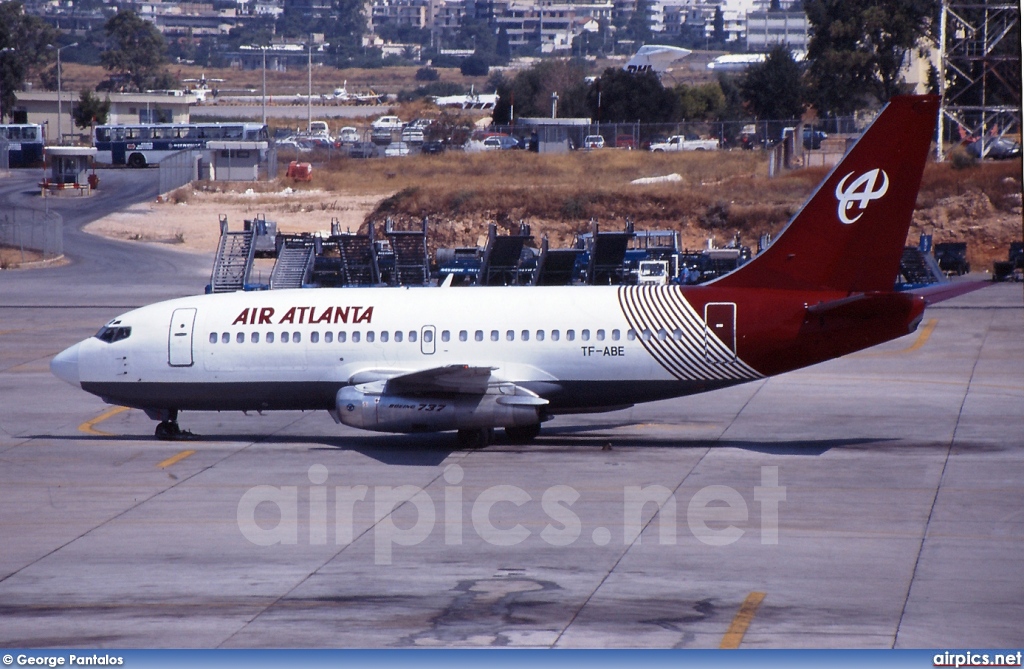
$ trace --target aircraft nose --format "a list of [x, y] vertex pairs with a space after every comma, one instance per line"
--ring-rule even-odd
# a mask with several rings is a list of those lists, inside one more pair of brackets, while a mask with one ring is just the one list
[[79, 362], [79, 350], [82, 343], [78, 343], [66, 349], [55, 356], [50, 364], [51, 372], [58, 378], [72, 385], [80, 387]]

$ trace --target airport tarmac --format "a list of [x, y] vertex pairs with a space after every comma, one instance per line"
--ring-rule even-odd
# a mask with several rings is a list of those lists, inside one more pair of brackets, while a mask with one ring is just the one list
[[[859, 354], [745, 386], [603, 414], [557, 418], [529, 445], [496, 444], [479, 451], [457, 450], [453, 435], [375, 435], [336, 425], [325, 413], [286, 412], [263, 415], [182, 413], [181, 426], [202, 436], [187, 442], [156, 442], [152, 423], [141, 411], [115, 409], [51, 376], [48, 363], [56, 352], [91, 334], [126, 306], [203, 289], [204, 278], [181, 254], [147, 248], [147, 266], [108, 267], [113, 280], [102, 282], [103, 253], [123, 254], [125, 245], [92, 238], [84, 256], [76, 256], [74, 234], [64, 246], [74, 262], [64, 268], [0, 274], [0, 645], [8, 647], [390, 647], [451, 646], [624, 647], [1016, 648], [1024, 645], [1024, 298], [1020, 285], [997, 284], [929, 308], [919, 332]], [[164, 287], [152, 280], [152, 262], [179, 268]]]

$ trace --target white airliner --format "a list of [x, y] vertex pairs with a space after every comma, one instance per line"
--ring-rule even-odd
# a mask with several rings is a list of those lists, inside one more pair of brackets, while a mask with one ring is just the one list
[[497, 103], [499, 96], [497, 92], [490, 94], [477, 94], [471, 86], [471, 93], [467, 95], [438, 96], [434, 97], [434, 103], [439, 107], [457, 107], [466, 110], [487, 110], [494, 109]]
[[202, 295], [145, 306], [112, 319], [94, 336], [56, 355], [50, 367], [56, 376], [112, 403], [141, 409], [160, 422], [155, 433], [163, 439], [179, 436], [179, 410], [328, 410], [337, 422], [368, 430], [405, 433], [457, 430], [461, 445], [486, 446], [495, 428], [504, 428], [510, 440], [527, 441], [538, 435], [542, 421], [559, 414], [608, 411], [638, 403], [714, 390], [817, 363], [908, 334], [919, 325], [926, 302], [920, 295], [892, 292], [936, 118], [938, 97], [896, 97], [769, 248], [735, 272], [704, 286], [450, 287], [387, 287], [289, 290]]

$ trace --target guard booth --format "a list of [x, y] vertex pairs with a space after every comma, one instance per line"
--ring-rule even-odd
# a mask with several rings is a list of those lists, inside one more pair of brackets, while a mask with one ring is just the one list
[[97, 149], [93, 147], [49, 146], [44, 148], [44, 178], [40, 184], [42, 196], [91, 196], [99, 181], [93, 166]]
[[524, 117], [516, 119], [517, 129], [529, 131], [528, 149], [543, 153], [565, 153], [571, 150], [582, 147], [584, 138], [588, 134], [592, 124], [591, 119], [587, 118], [541, 118]]
[[209, 152], [212, 171], [211, 180], [222, 181], [256, 181], [273, 177], [269, 173], [268, 149], [269, 143], [265, 141], [210, 141], [207, 145]]

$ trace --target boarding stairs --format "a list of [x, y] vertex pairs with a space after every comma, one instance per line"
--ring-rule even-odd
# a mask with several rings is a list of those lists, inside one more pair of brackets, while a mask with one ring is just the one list
[[392, 248], [395, 259], [395, 268], [394, 281], [399, 285], [426, 285], [430, 279], [429, 262], [426, 239], [427, 225], [427, 219], [424, 217], [421, 230], [403, 231], [395, 230], [390, 219], [386, 221], [385, 231]]
[[279, 252], [270, 277], [270, 290], [301, 288], [309, 281], [316, 256], [316, 246], [311, 244], [285, 243]]
[[211, 277], [211, 292], [219, 293], [243, 290], [248, 280], [252, 268], [255, 248], [253, 243], [254, 235], [254, 230], [228, 231], [227, 216], [221, 215], [220, 219], [221, 235]]
[[904, 248], [900, 264], [899, 283], [906, 287], [921, 286], [944, 282], [948, 280], [931, 255], [922, 251], [918, 248], [909, 246]]

